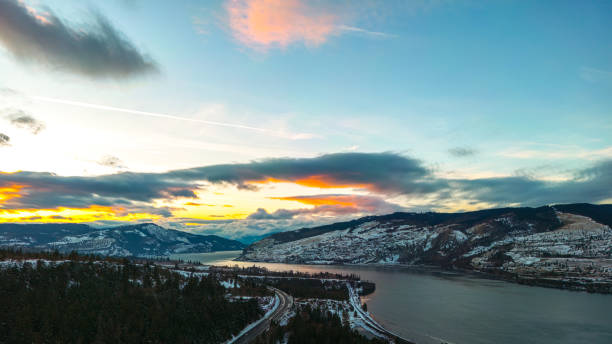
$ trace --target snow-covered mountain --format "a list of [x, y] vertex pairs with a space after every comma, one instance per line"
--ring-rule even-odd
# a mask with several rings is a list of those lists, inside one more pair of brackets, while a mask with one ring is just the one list
[[24, 247], [38, 249], [57, 249], [63, 252], [76, 251], [87, 254], [96, 254], [114, 256], [165, 256], [178, 253], [200, 253], [216, 251], [237, 250], [243, 249], [245, 245], [237, 241], [227, 239], [212, 235], [197, 235], [179, 231], [167, 229], [151, 223], [124, 226], [109, 228], [96, 228], [82, 224], [71, 224], [0, 224], [0, 246], [17, 248]]
[[600, 288], [600, 284], [612, 290], [612, 205], [571, 204], [533, 208], [504, 208], [462, 213], [398, 213], [382, 216], [371, 216], [348, 222], [275, 234], [252, 244], [243, 251], [240, 260], [251, 261], [316, 264], [396, 264], [423, 265], [484, 271], [522, 282], [555, 286], [566, 283], [566, 287], [578, 289]]

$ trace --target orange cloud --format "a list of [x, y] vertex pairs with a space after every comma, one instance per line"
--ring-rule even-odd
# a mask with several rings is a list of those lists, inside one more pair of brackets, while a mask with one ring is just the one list
[[292, 183], [308, 187], [328, 189], [331, 188], [347, 188], [364, 189], [373, 188], [373, 186], [369, 184], [362, 184], [350, 183], [338, 180], [331, 176], [327, 175], [313, 175], [304, 178], [294, 179], [285, 179], [269, 178], [264, 180], [248, 181], [247, 180], [247, 184], [257, 184], [280, 183]]
[[43, 15], [38, 13], [38, 11], [34, 8], [30, 6], [25, 6], [25, 7], [29, 13], [39, 21], [44, 24], [48, 25], [52, 23], [50, 21], [48, 18]]
[[4, 201], [15, 198], [17, 198], [21, 197], [20, 192], [22, 188], [26, 187], [26, 185], [16, 184], [7, 184], [9, 185], [0, 186], [0, 204]]
[[311, 45], [318, 45], [325, 42], [330, 35], [337, 29], [337, 16], [320, 9], [316, 9], [301, 0], [229, 0], [226, 6], [229, 16], [229, 23], [235, 38], [242, 43], [255, 48], [266, 48], [274, 45], [285, 47], [294, 42], [302, 41]]
[[337, 180], [330, 176], [324, 175], [315, 175], [300, 179], [294, 181], [296, 184], [309, 187], [326, 188], [366, 188], [370, 185], [366, 184], [352, 184], [344, 182]]
[[303, 204], [316, 206], [331, 205], [347, 207], [353, 207], [357, 206], [357, 204], [355, 196], [349, 195], [322, 195], [318, 196], [311, 196], [303, 197], [305, 196], [283, 197], [271, 197], [271, 199], [294, 201], [299, 202]]
[[188, 206], [207, 206], [212, 207], [216, 205], [212, 204], [208, 204], [193, 202], [188, 202], [183, 205]]

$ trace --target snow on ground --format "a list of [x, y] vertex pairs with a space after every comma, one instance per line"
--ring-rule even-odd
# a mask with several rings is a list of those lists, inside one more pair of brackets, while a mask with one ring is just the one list
[[247, 253], [245, 257], [250, 260], [261, 261], [293, 262], [319, 264], [350, 263], [354, 264], [373, 263], [398, 264], [399, 252], [407, 246], [425, 246], [427, 242], [431, 243], [439, 234], [433, 233], [427, 227], [419, 228], [412, 226], [394, 226], [393, 224], [371, 221], [346, 230], [329, 232], [321, 235], [285, 243], [268, 245], [262, 244], [254, 247], [252, 252]]
[[65, 263], [71, 260], [59, 260], [55, 261], [40, 259], [15, 260], [8, 260], [0, 261], [0, 268], [22, 267], [26, 264], [30, 264], [33, 268], [37, 267], [38, 262], [42, 262], [46, 265], [56, 265]]
[[249, 331], [253, 328], [260, 324], [263, 320], [270, 317], [273, 312], [277, 309], [280, 303], [279, 297], [275, 295], [273, 300], [273, 304], [269, 304], [265, 305], [268, 306], [269, 310], [267, 311], [263, 317], [245, 327], [240, 333], [235, 336], [234, 336], [229, 340], [224, 343], [226, 344], [231, 344], [235, 342], [236, 340]]
[[223, 287], [227, 289], [236, 288], [240, 288], [240, 284], [235, 280], [230, 280], [228, 281], [219, 281], [219, 282]]
[[[349, 300], [342, 301], [327, 299], [315, 299], [309, 298], [296, 300], [295, 304], [299, 307], [309, 306], [313, 308], [318, 308], [331, 313], [337, 315], [343, 323], [347, 323], [352, 329], [362, 330], [374, 337], [390, 340], [381, 332], [385, 332], [384, 328], [380, 325], [366, 312], [362, 310], [360, 299], [355, 289], [347, 283], [349, 290]], [[285, 315], [281, 320], [281, 325], [286, 324], [291, 317], [295, 316], [294, 312]]]
[[[536, 232], [534, 223], [522, 222], [511, 216], [502, 216], [492, 221], [475, 224], [471, 227], [459, 230], [456, 226], [446, 224], [433, 226], [421, 226], [398, 224], [393, 221], [386, 222], [372, 221], [344, 230], [331, 232], [290, 242], [277, 243], [272, 240], [262, 241], [243, 256], [246, 260], [269, 262], [317, 264], [423, 264], [423, 257], [439, 256], [450, 263], [467, 258], [474, 269], [482, 271], [495, 269], [513, 273], [539, 276], [543, 273], [553, 276], [567, 276], [572, 273], [574, 277], [602, 278], [612, 284], [612, 274], [609, 270], [609, 265], [603, 260], [612, 258], [612, 229], [587, 217], [558, 212], [557, 215], [563, 226], [553, 231]], [[589, 259], [576, 265], [570, 260]], [[500, 230], [506, 231], [504, 235], [498, 237]]]
[[279, 325], [282, 326], [286, 326], [291, 318], [293, 318], [296, 314], [294, 310], [290, 310], [290, 311], [283, 314], [279, 320]]
[[187, 278], [194, 277], [198, 278], [202, 279], [201, 278], [209, 275], [209, 273], [205, 272], [194, 272], [182, 270], [172, 270], [175, 272]]

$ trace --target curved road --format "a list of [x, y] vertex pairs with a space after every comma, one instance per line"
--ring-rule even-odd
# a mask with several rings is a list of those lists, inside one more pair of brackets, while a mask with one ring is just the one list
[[[252, 342], [256, 337], [268, 330], [269, 326], [272, 321], [279, 321], [282, 316], [293, 307], [293, 298], [288, 294], [278, 289], [271, 287], [267, 287], [274, 291], [279, 300], [279, 304], [278, 307], [258, 324], [234, 340], [233, 343], [244, 344]], [[392, 340], [393, 343], [400, 344], [412, 344], [412, 342], [404, 339], [389, 331], [380, 325], [361, 309], [361, 304], [356, 293], [350, 284], [346, 283], [350, 293], [349, 301], [367, 327], [375, 331]]]
[[367, 327], [372, 331], [378, 332], [392, 341], [392, 343], [399, 344], [414, 344], [414, 343], [403, 338], [386, 329], [375, 321], [367, 312], [363, 310], [361, 306], [361, 302], [358, 294], [353, 288], [349, 281], [346, 285], [349, 292], [349, 302]]
[[257, 325], [250, 330], [246, 332], [240, 337], [235, 340], [234, 343], [241, 344], [248, 343], [254, 340], [258, 336], [264, 332], [269, 328], [271, 321], [278, 321], [293, 305], [293, 298], [286, 293], [276, 288], [268, 287], [275, 292], [279, 299], [279, 305], [268, 317], [264, 319]]

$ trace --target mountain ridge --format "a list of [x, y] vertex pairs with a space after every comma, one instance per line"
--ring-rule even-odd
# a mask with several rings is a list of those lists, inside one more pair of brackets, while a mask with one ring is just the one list
[[354, 264], [423, 265], [486, 272], [524, 283], [547, 284], [573, 289], [612, 292], [612, 205], [596, 205], [581, 203], [537, 207], [501, 208], [459, 213], [396, 213], [379, 216], [369, 216], [355, 220], [271, 235], [246, 247], [238, 260], [306, 264]]
[[57, 250], [61, 252], [76, 251], [81, 253], [114, 256], [166, 256], [178, 253], [203, 253], [215, 251], [239, 250], [245, 247], [243, 243], [213, 235], [199, 235], [165, 228], [152, 223], [147, 223], [98, 228], [83, 224], [66, 223], [50, 224], [0, 224], [0, 246], [46, 250]]

